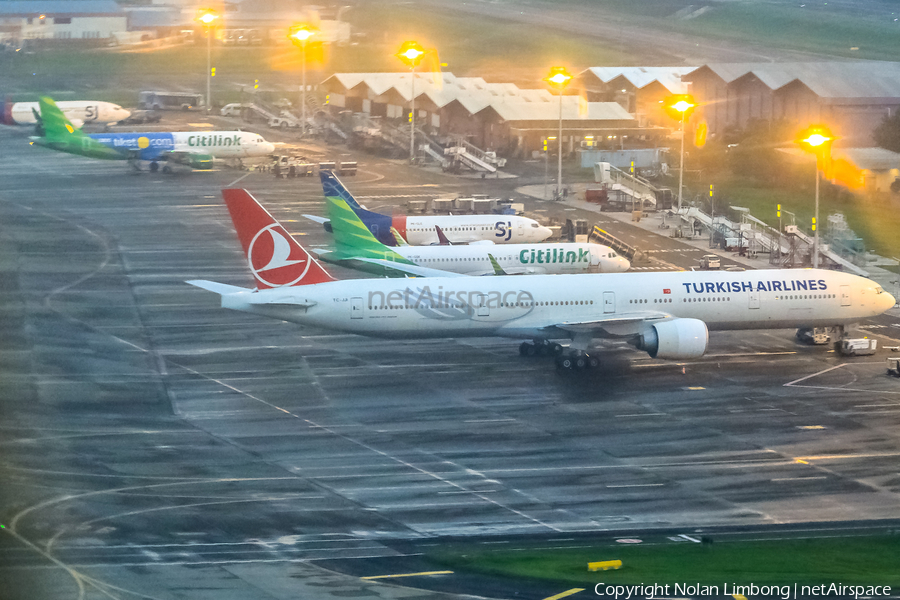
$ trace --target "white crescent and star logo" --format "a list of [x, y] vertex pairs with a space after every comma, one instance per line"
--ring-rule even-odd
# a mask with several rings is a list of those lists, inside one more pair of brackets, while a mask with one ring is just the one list
[[297, 256], [291, 256], [293, 250], [298, 247], [292, 245], [292, 240], [276, 222], [262, 229], [255, 235], [249, 246], [247, 254], [249, 266], [254, 276], [261, 282], [272, 287], [278, 287], [292, 285], [302, 279], [306, 274], [311, 264], [306, 254], [301, 249]]

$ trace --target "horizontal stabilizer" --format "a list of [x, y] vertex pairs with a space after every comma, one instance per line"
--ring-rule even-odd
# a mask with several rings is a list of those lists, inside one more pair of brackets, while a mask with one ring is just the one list
[[322, 223], [326, 223], [330, 221], [330, 219], [324, 217], [314, 216], [316, 215], [303, 214], [304, 217], [315, 222], [322, 224]]
[[186, 283], [217, 294], [224, 295], [242, 292], [248, 292], [253, 291], [248, 289], [221, 283], [204, 280], [188, 280]]

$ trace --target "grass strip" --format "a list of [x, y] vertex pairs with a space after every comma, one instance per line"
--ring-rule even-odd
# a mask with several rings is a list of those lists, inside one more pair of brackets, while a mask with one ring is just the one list
[[[900, 586], [900, 535], [759, 541], [700, 543], [685, 542], [656, 545], [624, 545], [569, 549], [537, 548], [512, 552], [465, 545], [442, 549], [430, 555], [431, 559], [456, 571], [467, 571], [516, 578], [550, 580], [576, 586], [592, 586], [599, 582], [614, 584], [671, 584], [687, 582], [709, 585], [777, 585], [798, 584], [815, 585], [831, 583]], [[622, 560], [622, 569], [589, 573], [588, 562]]]

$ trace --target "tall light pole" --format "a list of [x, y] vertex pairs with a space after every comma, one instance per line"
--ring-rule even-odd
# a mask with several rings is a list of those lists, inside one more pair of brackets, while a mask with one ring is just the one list
[[820, 170], [825, 167], [826, 158], [830, 156], [830, 148], [834, 138], [829, 129], [823, 126], [813, 126], [804, 131], [805, 139], [801, 139], [801, 143], [806, 144], [816, 157], [815, 209], [812, 226], [814, 235], [813, 256], [813, 268], [818, 268], [819, 264], [819, 190]]
[[681, 136], [680, 166], [679, 171], [678, 203], [677, 207], [679, 214], [682, 206], [683, 192], [684, 152], [685, 122], [696, 106], [693, 96], [686, 94], [682, 94], [668, 97], [665, 108], [668, 114], [674, 118], [680, 120]]
[[306, 108], [306, 93], [307, 89], [306, 78], [306, 45], [307, 41], [311, 36], [315, 35], [316, 31], [304, 24], [292, 27], [288, 36], [295, 45], [301, 47], [301, 62], [302, 74], [301, 95], [300, 99], [301, 107], [301, 138], [305, 133], [307, 125]]
[[406, 41], [401, 46], [400, 50], [396, 56], [411, 68], [411, 91], [410, 136], [410, 163], [413, 164], [416, 158], [415, 147], [415, 70], [425, 53], [421, 46], [416, 41]]
[[556, 197], [558, 198], [562, 192], [562, 163], [563, 145], [562, 136], [562, 101], [563, 91], [572, 78], [565, 67], [551, 67], [550, 73], [545, 80], [558, 90], [559, 100], [559, 118], [558, 139], [559, 143], [558, 148], [559, 152], [558, 161], [558, 171]]
[[207, 76], [206, 95], [206, 108], [208, 114], [211, 109], [211, 79], [212, 75], [211, 54], [212, 23], [218, 19], [219, 17], [215, 10], [208, 8], [202, 8], [197, 20], [204, 24], [206, 30], [207, 44], [207, 65], [206, 72]]

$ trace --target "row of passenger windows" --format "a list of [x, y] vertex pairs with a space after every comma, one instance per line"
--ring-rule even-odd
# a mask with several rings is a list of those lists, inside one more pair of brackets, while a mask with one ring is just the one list
[[[479, 258], [430, 258], [414, 259], [418, 262], [462, 262], [485, 261], [490, 261], [487, 257], [483, 258]], [[509, 260], [513, 257], [494, 257], [498, 260]]]
[[[500, 308], [521, 308], [539, 306], [572, 306], [577, 305], [581, 306], [594, 304], [594, 300], [581, 300], [579, 301], [557, 301], [500, 303]], [[422, 302], [418, 306], [406, 304], [401, 306], [368, 306], [369, 310], [387, 310], [410, 309], [431, 307], [429, 302]], [[435, 308], [464, 308], [466, 304], [458, 302], [450, 303], [436, 303]], [[496, 308], [493, 305], [489, 308]], [[476, 309], [481, 307], [472, 307]]]
[[[503, 303], [499, 304], [501, 308], [529, 307], [538, 306], [573, 306], [594, 305], [594, 300], [581, 300], [577, 301], [550, 301]], [[837, 298], [834, 294], [807, 294], [803, 295], [776, 296], [774, 300], [821, 299]], [[682, 302], [730, 302], [732, 297], [715, 297], [695, 296], [683, 298]], [[409, 305], [399, 306], [369, 306], [369, 310], [387, 310], [406, 309], [427, 307], [429, 303], [423, 302], [418, 307]], [[456, 302], [438, 304], [437, 308], [464, 308], [466, 304]], [[631, 299], [628, 304], [645, 304], [651, 301], [647, 299]], [[673, 299], [669, 298], [651, 300], [654, 304], [667, 303], [672, 303]]]
[[836, 298], [836, 294], [814, 294], [812, 295], [806, 294], [802, 295], [775, 296], [775, 300], [787, 300], [810, 299], [825, 299]]
[[[479, 226], [477, 227], [447, 227], [449, 228], [441, 227], [442, 231], [446, 232], [449, 231], [474, 231], [478, 230], [485, 231], [493, 230], [493, 226]], [[433, 226], [429, 228], [409, 228], [408, 231], [417, 232], [423, 232], [436, 233], [436, 230]]]

